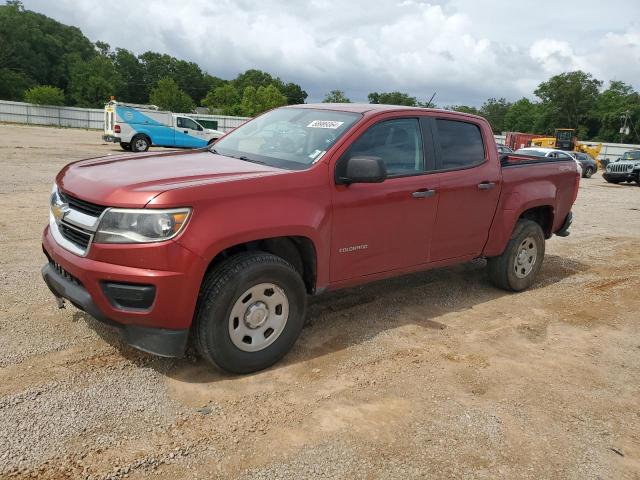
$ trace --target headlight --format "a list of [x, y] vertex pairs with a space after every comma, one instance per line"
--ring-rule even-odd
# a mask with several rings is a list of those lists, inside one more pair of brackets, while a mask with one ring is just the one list
[[192, 209], [185, 208], [166, 210], [138, 209], [124, 209], [113, 208], [106, 210], [101, 220], [93, 242], [100, 243], [143, 243], [164, 241], [173, 238], [183, 229], [189, 218]]

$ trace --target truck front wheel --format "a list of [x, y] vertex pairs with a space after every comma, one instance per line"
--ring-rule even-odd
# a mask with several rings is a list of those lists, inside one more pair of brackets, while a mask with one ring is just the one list
[[150, 145], [148, 138], [143, 135], [137, 135], [132, 138], [131, 144], [131, 149], [135, 152], [144, 152], [148, 150]]
[[512, 291], [521, 291], [530, 287], [542, 266], [545, 250], [545, 241], [544, 234], [539, 224], [531, 220], [519, 219], [505, 250], [499, 257], [488, 258], [488, 272], [490, 280], [499, 288]]
[[196, 350], [208, 361], [227, 371], [235, 373], [248, 373], [267, 368], [282, 358], [291, 348], [300, 334], [304, 322], [306, 307], [306, 289], [301, 276], [291, 264], [279, 257], [268, 253], [254, 252], [235, 255], [214, 268], [204, 279], [193, 327]]

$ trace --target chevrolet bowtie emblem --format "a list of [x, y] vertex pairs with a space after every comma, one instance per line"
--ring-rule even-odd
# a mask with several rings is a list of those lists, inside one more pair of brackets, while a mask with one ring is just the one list
[[67, 203], [59, 202], [61, 203], [55, 202], [51, 207], [51, 211], [57, 224], [60, 223], [64, 218], [66, 214], [70, 211], [70, 207]]

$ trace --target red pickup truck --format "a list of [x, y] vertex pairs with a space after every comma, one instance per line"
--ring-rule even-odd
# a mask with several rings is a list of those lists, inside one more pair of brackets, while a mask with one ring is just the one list
[[499, 287], [516, 292], [529, 287], [542, 266], [546, 240], [554, 234], [567, 236], [579, 183], [576, 161], [512, 155], [499, 157], [489, 124], [482, 118], [450, 111], [378, 105], [323, 104], [290, 106], [272, 110], [234, 130], [208, 148], [195, 151], [116, 155], [70, 163], [57, 175], [51, 197], [49, 224], [43, 232], [43, 250], [48, 260], [41, 273], [61, 306], [65, 299], [97, 319], [119, 326], [128, 344], [156, 355], [182, 356], [190, 338], [203, 358], [229, 371], [244, 373], [266, 368], [287, 354], [304, 326], [306, 296], [411, 272], [487, 258], [489, 279]]

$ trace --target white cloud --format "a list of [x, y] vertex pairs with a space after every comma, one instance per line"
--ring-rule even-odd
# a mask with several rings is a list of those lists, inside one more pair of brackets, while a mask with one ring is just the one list
[[[86, 0], [24, 0], [26, 6], [78, 27], [93, 40], [100, 40], [141, 53], [147, 50], [159, 51], [197, 62], [212, 74], [230, 78], [249, 68], [259, 68], [302, 85], [310, 94], [310, 100], [319, 100], [327, 91], [337, 88], [344, 89], [352, 99], [365, 100], [369, 91], [401, 90], [424, 99], [436, 91], [439, 104], [456, 103], [479, 104], [489, 96], [504, 96], [510, 99], [531, 94], [536, 85], [553, 74], [578, 68], [589, 71], [601, 79], [620, 79], [640, 88], [640, 35], [636, 33], [640, 28], [632, 19], [640, 18], [640, 4], [635, 0], [610, 0], [606, 8], [571, 1], [563, 6], [549, 0], [541, 0], [534, 9], [529, 2], [454, 0], [427, 3], [419, 0], [376, 1], [356, 0], [341, 2], [333, 0], [313, 0], [305, 2], [230, 0], [192, 0], [188, 2], [132, 0], [114, 10], [113, 4]], [[549, 22], [550, 11], [565, 21]]]

